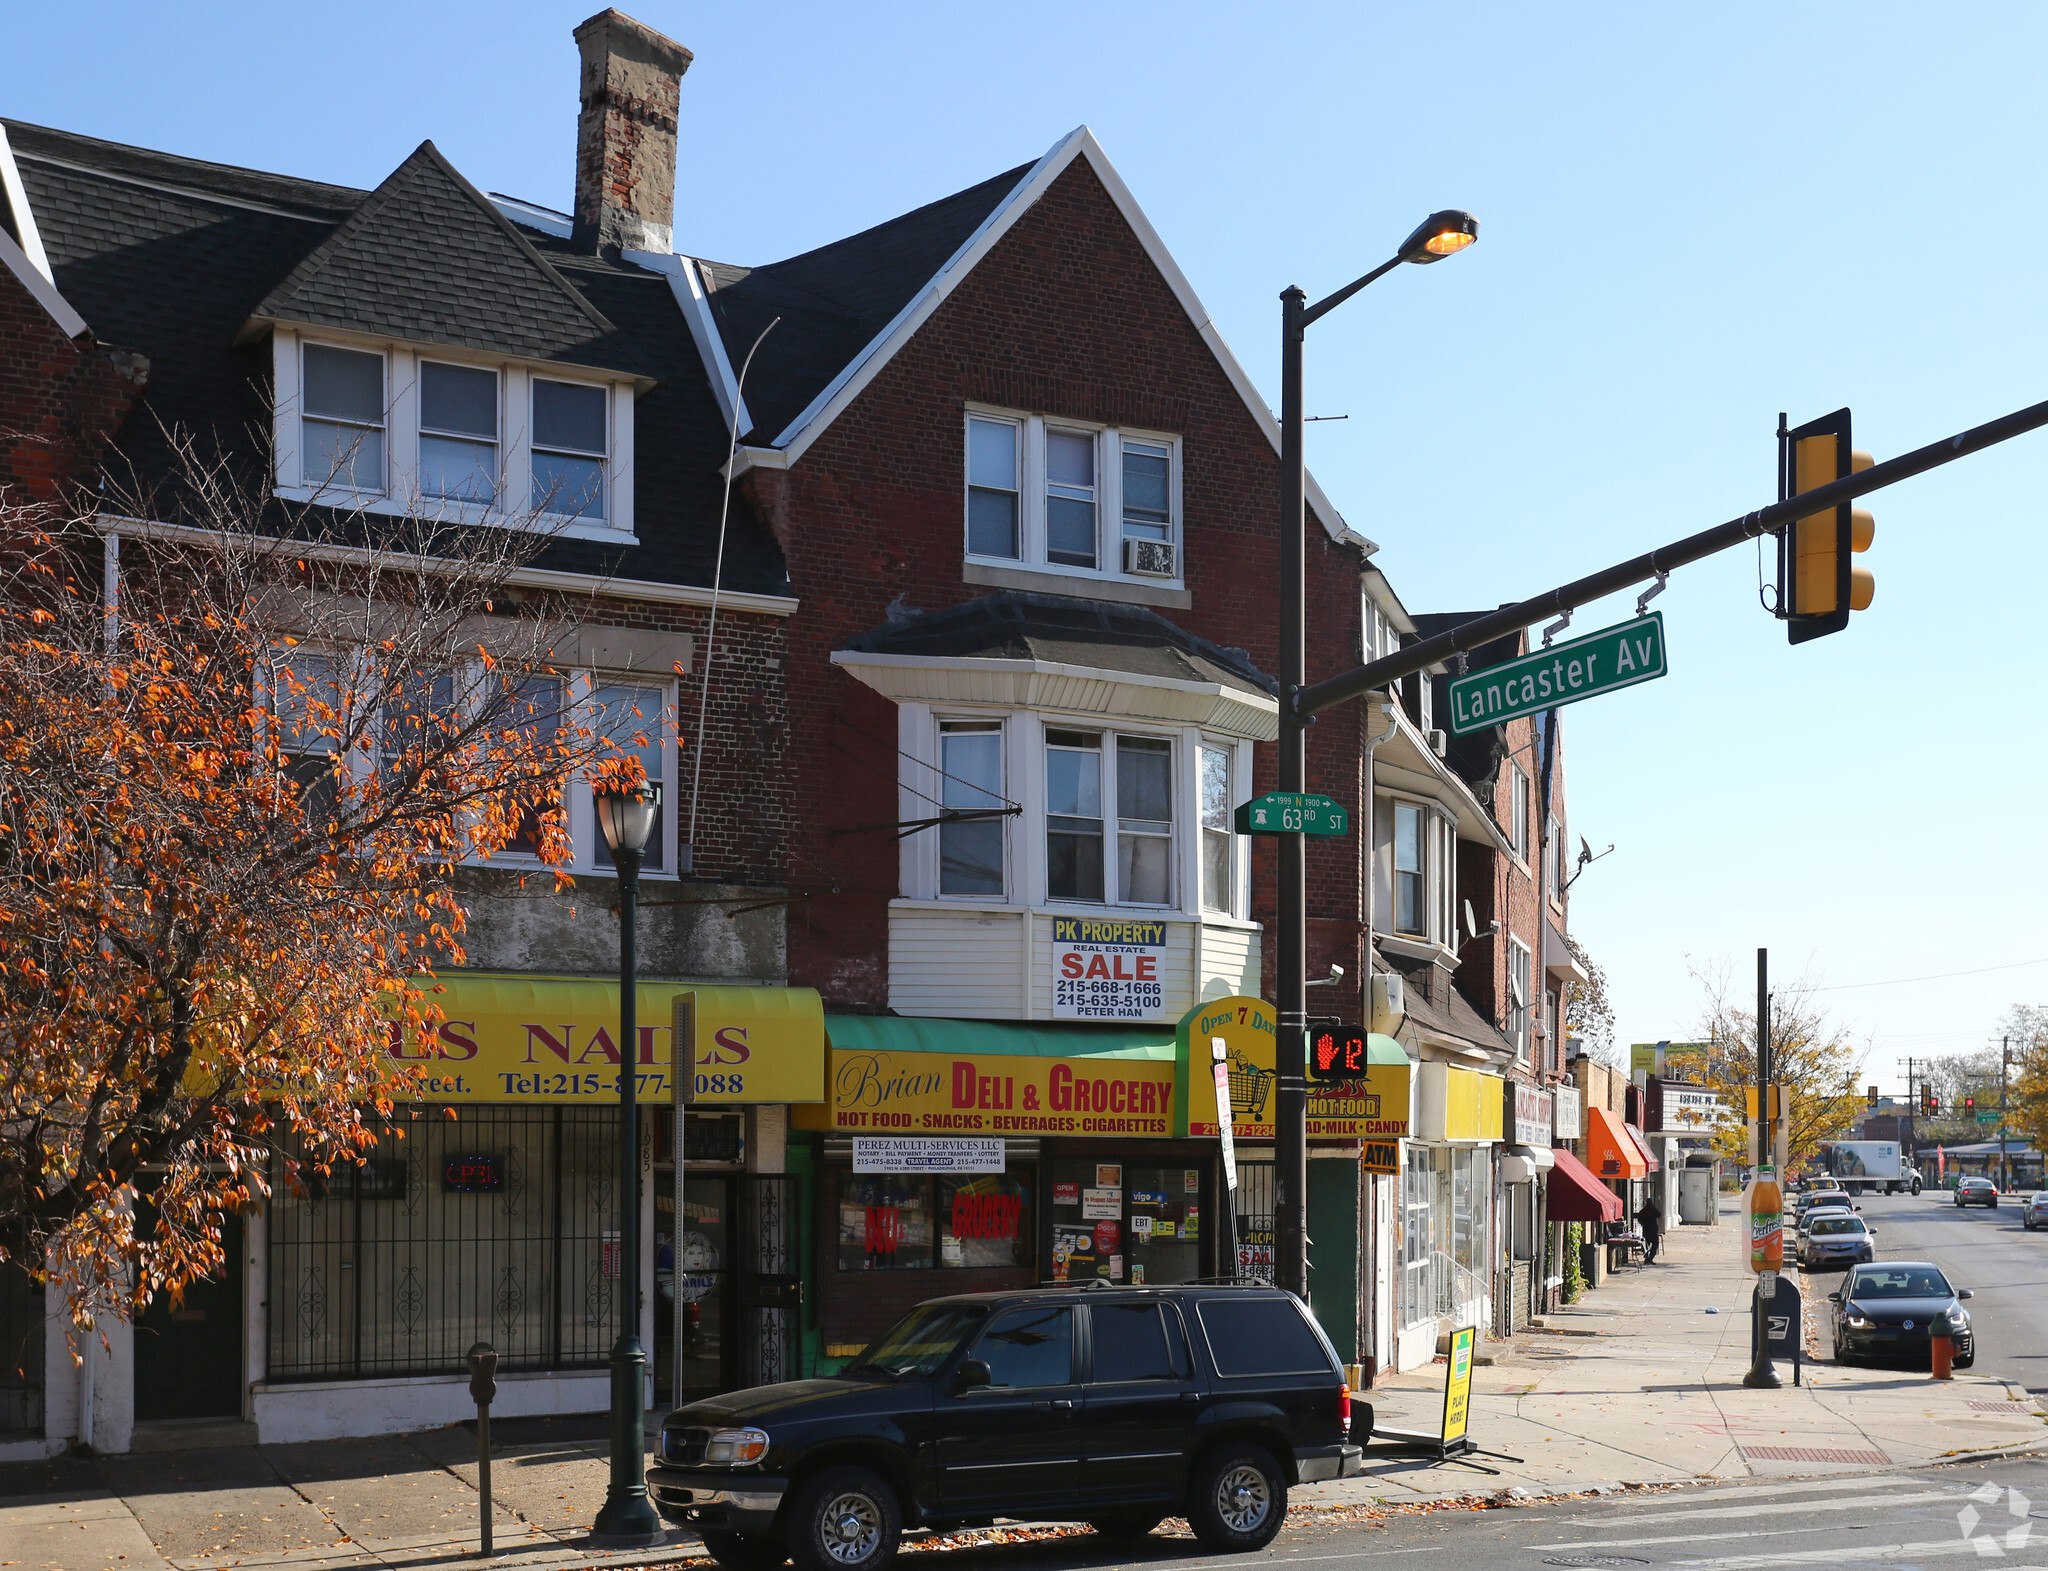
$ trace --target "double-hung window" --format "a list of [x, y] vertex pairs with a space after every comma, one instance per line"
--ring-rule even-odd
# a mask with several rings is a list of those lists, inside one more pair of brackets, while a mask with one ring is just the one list
[[532, 508], [539, 513], [599, 521], [607, 518], [604, 475], [608, 455], [606, 393], [601, 387], [535, 378], [532, 383]]
[[272, 707], [282, 770], [301, 800], [308, 824], [320, 828], [334, 821], [339, 807], [340, 773], [346, 766], [338, 733], [346, 723], [347, 697], [343, 664], [332, 656], [315, 654], [301, 647], [278, 654], [272, 670]]
[[1529, 829], [1530, 825], [1529, 778], [1519, 765], [1510, 763], [1508, 767], [1509, 815], [1509, 837], [1514, 852], [1526, 862], [1529, 855]]
[[968, 420], [968, 552], [973, 555], [1011, 559], [1020, 555], [1020, 444], [1023, 430], [1018, 422], [974, 417]]
[[1034, 415], [973, 411], [966, 416], [966, 554], [970, 557], [1121, 577], [1173, 579], [1180, 577], [1177, 475], [1178, 443], [1170, 437], [1105, 428], [1090, 428]]
[[422, 360], [419, 370], [419, 489], [425, 497], [489, 506], [497, 501], [499, 481], [499, 378], [494, 370]]
[[1420, 805], [1396, 801], [1393, 806], [1393, 873], [1395, 930], [1401, 934], [1426, 937], [1428, 933], [1427, 875], [1428, 871], [1427, 815]]
[[[638, 757], [649, 780], [666, 782], [670, 728], [666, 689], [623, 685], [599, 685], [591, 695], [593, 730], [610, 740], [616, 755]], [[650, 839], [642, 861], [644, 870], [658, 872], [665, 869], [668, 831], [675, 818], [674, 792], [665, 791], [661, 808], [661, 822]], [[596, 827], [592, 816], [592, 858], [599, 867], [613, 866], [610, 851]]]
[[1097, 567], [1098, 539], [1096, 489], [1096, 449], [1094, 433], [1047, 429], [1045, 436], [1046, 460], [1046, 548], [1048, 561], [1068, 566], [1091, 568]]
[[1514, 1043], [1518, 1059], [1526, 1061], [1530, 1050], [1531, 991], [1532, 987], [1532, 957], [1530, 948], [1517, 939], [1510, 939], [1508, 990], [1509, 991], [1508, 1034]]
[[1205, 909], [1227, 912], [1234, 910], [1234, 833], [1230, 779], [1230, 755], [1225, 749], [1206, 745], [1199, 748], [1199, 778], [1201, 898]]
[[[1168, 907], [1173, 903], [1174, 819], [1173, 744], [1165, 738], [1050, 728], [1046, 733], [1047, 893], [1049, 899]], [[1114, 829], [1105, 820], [1104, 803], [1115, 804]], [[1107, 855], [1114, 835], [1114, 863]]]
[[310, 344], [304, 346], [302, 365], [301, 473], [304, 486], [319, 491], [383, 492], [386, 487], [386, 437], [387, 401], [383, 355]]
[[[941, 721], [940, 726], [940, 812], [993, 813], [1007, 805], [1003, 792], [1003, 727], [1000, 721]], [[939, 893], [954, 896], [1002, 896], [1005, 891], [1005, 820], [1000, 815], [941, 821]]]
[[1546, 819], [1545, 880], [1550, 899], [1562, 903], [1564, 891], [1564, 877], [1563, 870], [1565, 863], [1563, 826], [1556, 815], [1552, 814]]

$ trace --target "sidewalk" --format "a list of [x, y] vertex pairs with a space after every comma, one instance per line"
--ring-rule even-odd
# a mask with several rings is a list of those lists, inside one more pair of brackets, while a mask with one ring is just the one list
[[[1479, 1446], [1526, 1460], [1476, 1457], [1499, 1475], [1369, 1447], [1365, 1476], [1293, 1490], [1301, 1507], [1423, 1502], [1520, 1489], [1535, 1497], [1617, 1486], [1869, 1471], [2026, 1447], [2048, 1450], [2048, 1424], [2025, 1392], [1973, 1372], [1941, 1385], [1920, 1374], [1808, 1364], [1802, 1387], [1755, 1392], [1739, 1384], [1749, 1365], [1748, 1276], [1735, 1259], [1734, 1228], [1682, 1228], [1667, 1238], [1662, 1264], [1620, 1276], [1512, 1342], [1480, 1342], [1469, 1433]], [[0, 1469], [0, 1571], [224, 1571], [231, 1567], [307, 1570], [452, 1568], [478, 1555], [475, 1438], [457, 1426], [408, 1436], [23, 1464]], [[666, 1547], [611, 1556], [578, 1546], [604, 1495], [608, 1469], [600, 1422], [526, 1421], [501, 1422], [493, 1462], [496, 1567], [554, 1569], [672, 1563], [703, 1551], [694, 1536], [677, 1529]], [[1371, 1393], [1380, 1423], [1433, 1431], [1440, 1421], [1444, 1365], [1389, 1378]], [[1802, 1284], [1810, 1322], [1834, 1279]]]
[[[1480, 1341], [1474, 1374], [1469, 1433], [1478, 1446], [1525, 1460], [1474, 1457], [1500, 1475], [1370, 1447], [1364, 1476], [1295, 1490], [1292, 1498], [1305, 1505], [1417, 1500], [1521, 1489], [1544, 1496], [1620, 1485], [1811, 1475], [1919, 1465], [1977, 1452], [2048, 1447], [2048, 1423], [2025, 1390], [1977, 1372], [1960, 1372], [1948, 1384], [1911, 1372], [1806, 1363], [1800, 1387], [1781, 1364], [1782, 1390], [1749, 1390], [1740, 1383], [1750, 1364], [1749, 1272], [1738, 1262], [1734, 1213], [1725, 1211], [1720, 1227], [1684, 1227], [1667, 1234], [1659, 1265], [1621, 1274], [1511, 1342]], [[1378, 1423], [1411, 1430], [1439, 1431], [1445, 1365], [1393, 1376], [1370, 1392]], [[1798, 1280], [1811, 1329], [1838, 1277]]]

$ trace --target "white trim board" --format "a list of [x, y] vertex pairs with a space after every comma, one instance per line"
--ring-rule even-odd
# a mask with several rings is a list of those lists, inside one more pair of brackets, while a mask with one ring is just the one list
[[89, 326], [57, 290], [44, 269], [38, 267], [34, 259], [4, 229], [0, 229], [0, 263], [16, 276], [27, 291], [50, 316], [66, 337], [75, 340], [89, 333]]
[[631, 250], [622, 252], [623, 260], [664, 276], [687, 323], [731, 433], [735, 436], [748, 432], [753, 422], [725, 347], [709, 307], [708, 298], [695, 258], [665, 253]]
[[19, 248], [32, 266], [48, 283], [55, 284], [43, 243], [20, 176], [19, 167], [4, 125], [0, 125], [0, 196], [4, 196], [20, 237]]
[[[515, 587], [541, 588], [602, 598], [709, 607], [715, 596], [709, 587], [671, 584], [527, 567], [508, 571], [504, 582]], [[118, 537], [168, 537], [200, 542], [221, 539], [221, 531], [122, 517], [103, 516], [98, 526], [104, 533]], [[795, 598], [724, 589], [715, 597], [721, 610], [779, 617], [795, 615], [801, 603]], [[398, 553], [381, 553], [358, 547], [294, 544], [294, 553], [324, 561], [373, 563], [387, 560]]]
[[[771, 443], [781, 462], [766, 462], [760, 448], [744, 448], [734, 467], [735, 476], [749, 467], [787, 467], [792, 465], [879, 373], [1002, 238], [1076, 159], [1085, 158], [1201, 336], [1276, 454], [1281, 450], [1278, 421], [1221, 335], [1188, 281], [1090, 130], [1084, 124], [1051, 148], [935, 275]], [[1358, 547], [1369, 556], [1379, 549], [1373, 542], [1349, 527], [1311, 475], [1305, 480], [1308, 505], [1332, 540]]]

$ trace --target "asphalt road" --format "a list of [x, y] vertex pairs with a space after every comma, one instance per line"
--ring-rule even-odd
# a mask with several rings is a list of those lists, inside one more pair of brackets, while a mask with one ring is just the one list
[[1792, 1571], [1808, 1565], [1838, 1571], [1963, 1571], [1992, 1558], [2015, 1571], [2037, 1571], [2048, 1558], [2048, 1480], [2038, 1458], [1801, 1481], [1762, 1481], [1718, 1487], [1622, 1492], [1606, 1499], [1408, 1514], [1396, 1511], [1370, 1522], [1348, 1511], [1295, 1513], [1270, 1549], [1254, 1556], [1206, 1556], [1180, 1529], [1117, 1545], [1091, 1536], [956, 1549], [943, 1554], [944, 1571], [1074, 1571], [1132, 1565], [1146, 1571], [1204, 1571], [1314, 1564], [1318, 1571], [1752, 1571]]
[[[2019, 1221], [2025, 1196], [2002, 1196], [1999, 1208], [1956, 1207], [1949, 1192], [1929, 1190], [1918, 1196], [1867, 1195], [1857, 1199], [1866, 1223], [1877, 1230], [1878, 1259], [1928, 1260], [1940, 1267], [1956, 1286], [1975, 1290], [1969, 1305], [1979, 1338], [1975, 1373], [2007, 1377], [2036, 1392], [2048, 1391], [2048, 1229], [2027, 1233]], [[1828, 1346], [1825, 1292], [1832, 1291], [1840, 1273], [1816, 1274], [1810, 1310], [1823, 1329], [1822, 1347]], [[2048, 1487], [2043, 1487], [2044, 1508], [2048, 1508]]]

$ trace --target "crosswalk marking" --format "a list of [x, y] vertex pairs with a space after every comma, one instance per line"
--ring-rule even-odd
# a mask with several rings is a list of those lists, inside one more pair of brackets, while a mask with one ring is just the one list
[[[1835, 1499], [1813, 1500], [1755, 1505], [1732, 1505], [1699, 1509], [1684, 1507], [1665, 1512], [1637, 1513], [1626, 1516], [1578, 1517], [1573, 1521], [1598, 1521], [1603, 1528], [1614, 1525], [1664, 1523], [1693, 1518], [1747, 1519], [1795, 1514], [1804, 1515], [1819, 1511], [1840, 1511], [1874, 1507], [1888, 1507], [1958, 1499], [1949, 1490], [1909, 1494], [1859, 1495]], [[1632, 1542], [1657, 1542], [1661, 1539], [1641, 1539]], [[1545, 1544], [1546, 1548], [1577, 1546]], [[1617, 1542], [1604, 1536], [1600, 1542]]]

